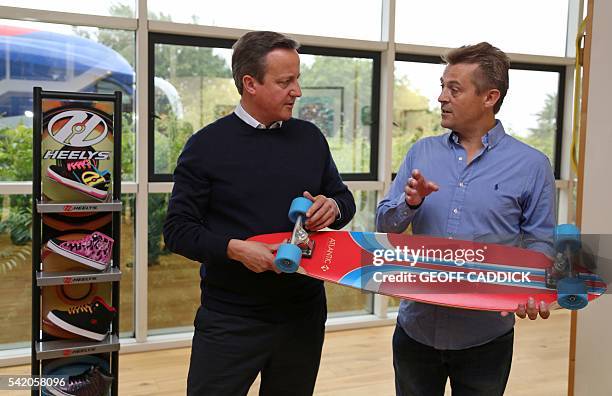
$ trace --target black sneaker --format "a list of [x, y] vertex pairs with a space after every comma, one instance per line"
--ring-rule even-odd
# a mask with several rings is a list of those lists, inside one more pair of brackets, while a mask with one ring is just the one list
[[51, 179], [67, 187], [78, 191], [100, 200], [105, 200], [107, 196], [111, 178], [109, 170], [100, 170], [98, 167], [100, 162], [96, 159], [57, 159], [55, 165], [50, 165], [47, 170], [47, 176]]
[[81, 374], [68, 377], [64, 385], [56, 385], [44, 387], [48, 392], [55, 396], [103, 396], [107, 394], [114, 378], [106, 374], [97, 366], [92, 366]]
[[67, 311], [55, 310], [51, 310], [47, 315], [47, 319], [57, 326], [65, 330], [78, 335], [95, 340], [100, 341], [104, 339], [109, 331], [110, 325], [116, 312], [115, 308], [108, 306], [100, 296], [95, 296], [91, 303], [78, 306], [69, 307]]

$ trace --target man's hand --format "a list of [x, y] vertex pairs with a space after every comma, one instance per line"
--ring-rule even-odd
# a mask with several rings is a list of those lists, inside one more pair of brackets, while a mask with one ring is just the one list
[[432, 182], [427, 181], [418, 169], [413, 169], [411, 175], [412, 177], [408, 179], [408, 181], [404, 189], [405, 191], [405, 199], [407, 204], [411, 206], [418, 206], [423, 200], [427, 196], [433, 192], [438, 191], [439, 189], [438, 185]]
[[258, 273], [270, 270], [280, 274], [280, 270], [277, 269], [273, 262], [275, 257], [274, 253], [281, 244], [269, 244], [253, 241], [246, 241], [235, 239], [231, 239], [228, 245], [227, 254], [229, 258], [240, 262], [251, 271]]
[[[527, 317], [531, 320], [537, 319], [538, 315], [543, 319], [546, 319], [550, 316], [550, 312], [547, 304], [543, 300], [537, 306], [533, 297], [529, 297], [527, 304], [519, 304], [517, 308], [516, 314], [519, 318], [523, 319]], [[501, 312], [501, 316], [506, 316], [510, 313], [506, 312]]]
[[328, 198], [323, 195], [318, 195], [314, 198], [307, 190], [302, 195], [313, 202], [312, 206], [309, 209], [306, 214], [307, 219], [305, 223], [306, 228], [311, 231], [317, 231], [326, 227], [335, 222], [339, 214], [337, 204], [332, 198]]

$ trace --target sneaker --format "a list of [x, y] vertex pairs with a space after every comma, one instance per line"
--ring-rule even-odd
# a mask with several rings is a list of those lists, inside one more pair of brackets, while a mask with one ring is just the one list
[[97, 296], [88, 304], [69, 307], [67, 311], [57, 310], [51, 310], [47, 315], [47, 319], [57, 326], [72, 333], [91, 339], [99, 341], [103, 340], [109, 332], [110, 326], [117, 309], [108, 305], [101, 297]]
[[98, 169], [99, 162], [95, 159], [57, 159], [55, 165], [50, 165], [47, 169], [47, 176], [56, 182], [100, 200], [105, 200], [107, 196], [111, 177], [109, 170], [102, 170]]
[[45, 389], [54, 396], [103, 396], [107, 394], [114, 378], [106, 374], [97, 366], [92, 366], [82, 373], [74, 376], [69, 376], [64, 385], [58, 385], [46, 386]]
[[52, 251], [60, 255], [98, 270], [105, 270], [110, 263], [112, 255], [112, 247], [115, 240], [100, 232], [97, 231], [80, 239], [74, 240], [63, 240], [56, 238], [50, 239], [47, 243], [47, 248]]

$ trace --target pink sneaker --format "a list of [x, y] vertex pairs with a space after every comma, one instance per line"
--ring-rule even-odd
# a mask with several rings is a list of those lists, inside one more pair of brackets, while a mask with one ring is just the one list
[[105, 270], [108, 266], [110, 262], [112, 254], [113, 239], [100, 232], [97, 231], [78, 240], [62, 240], [55, 238], [50, 239], [47, 243], [48, 249], [60, 255], [98, 270]]

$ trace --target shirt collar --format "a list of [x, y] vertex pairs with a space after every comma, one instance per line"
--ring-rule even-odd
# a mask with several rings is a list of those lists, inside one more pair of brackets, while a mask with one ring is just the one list
[[241, 105], [239, 102], [234, 111], [235, 114], [242, 120], [254, 128], [259, 129], [276, 129], [282, 127], [282, 121], [276, 121], [268, 128], [263, 124], [258, 121], [247, 112]]
[[[506, 135], [505, 130], [501, 121], [496, 119], [496, 123], [494, 127], [487, 132], [481, 139], [484, 147], [490, 150], [501, 141], [502, 138]], [[451, 131], [449, 138], [449, 143], [453, 142], [459, 145], [459, 136], [455, 131]]]

